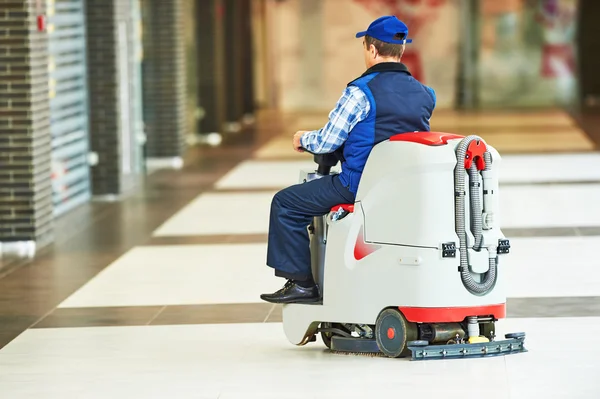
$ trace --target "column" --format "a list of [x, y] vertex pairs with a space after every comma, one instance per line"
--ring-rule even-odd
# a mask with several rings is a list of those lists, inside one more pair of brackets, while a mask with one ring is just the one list
[[242, 36], [242, 6], [245, 0], [224, 0], [223, 6], [224, 10], [225, 61], [224, 68], [226, 74], [225, 85], [227, 93], [226, 112], [226, 119], [225, 132], [239, 132], [241, 129], [241, 122], [243, 114], [244, 102], [244, 95], [243, 68], [247, 67], [242, 62], [242, 49], [244, 44]]
[[92, 169], [92, 180], [93, 194], [97, 197], [111, 197], [118, 196], [132, 187], [141, 173], [141, 143], [143, 139], [140, 98], [137, 94], [140, 84], [135, 79], [141, 51], [136, 44], [139, 40], [133, 2], [129, 0], [87, 0], [87, 35], [90, 102], [90, 141], [91, 149], [97, 156], [97, 162]]
[[578, 72], [579, 81], [578, 88], [579, 92], [580, 102], [584, 109], [589, 107], [588, 111], [594, 109], [596, 113], [600, 107], [600, 76], [598, 73], [600, 66], [600, 42], [598, 39], [600, 36], [600, 24], [598, 24], [597, 19], [600, 14], [600, 3], [596, 0], [581, 0], [579, 3], [579, 10], [577, 18], [578, 32], [576, 39], [578, 50]]
[[249, 123], [253, 122], [255, 109], [255, 85], [254, 83], [256, 46], [253, 37], [252, 14], [252, 7], [251, 0], [245, 0], [240, 3], [242, 17], [240, 39], [242, 43], [241, 50], [242, 79], [243, 83], [243, 92], [242, 107], [244, 122]]
[[200, 134], [223, 133], [225, 121], [226, 95], [224, 65], [224, 43], [223, 34], [224, 30], [223, 11], [223, 0], [197, 0], [196, 6], [197, 26], [197, 70], [199, 105], [202, 113], [198, 129]]
[[183, 0], [145, 0], [144, 30], [144, 67], [143, 71], [144, 101], [145, 109], [144, 116], [147, 138], [147, 156], [152, 159], [161, 162], [165, 160], [175, 166], [181, 165], [181, 159], [186, 147], [185, 142], [186, 136], [192, 132], [187, 132], [186, 107], [186, 71], [185, 40], [183, 8]]
[[19, 248], [31, 251], [53, 241], [53, 215], [51, 177], [51, 142], [49, 112], [48, 59], [47, 34], [44, 29], [38, 29], [38, 16], [45, 14], [45, 2], [33, 0], [0, 0], [0, 231], [1, 253], [7, 253], [6, 248]]

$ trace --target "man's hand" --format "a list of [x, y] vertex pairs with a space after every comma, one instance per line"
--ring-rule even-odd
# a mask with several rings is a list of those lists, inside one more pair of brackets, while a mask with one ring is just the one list
[[300, 139], [308, 131], [299, 131], [295, 133], [293, 137], [293, 147], [295, 151], [303, 153], [305, 151], [300, 148], [302, 147]]

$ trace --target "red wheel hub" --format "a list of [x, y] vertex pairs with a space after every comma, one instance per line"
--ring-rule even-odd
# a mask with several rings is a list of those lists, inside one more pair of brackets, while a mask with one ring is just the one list
[[393, 340], [395, 337], [395, 332], [394, 328], [389, 327], [387, 331], [387, 335], [388, 339]]

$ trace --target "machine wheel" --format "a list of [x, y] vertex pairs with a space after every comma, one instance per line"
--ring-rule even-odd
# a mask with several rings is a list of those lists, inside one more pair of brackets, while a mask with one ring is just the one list
[[375, 333], [377, 345], [382, 353], [389, 357], [397, 358], [408, 355], [410, 352], [407, 347], [407, 341], [416, 340], [417, 336], [417, 330], [416, 326], [406, 320], [402, 313], [393, 308], [384, 310], [379, 316], [376, 323]]
[[[349, 337], [350, 332], [341, 324], [339, 323], [322, 322], [321, 324], [321, 328], [324, 329], [330, 329], [332, 328], [340, 330], [343, 332], [347, 333]], [[331, 341], [333, 336], [338, 334], [331, 332], [329, 332], [321, 331], [321, 337], [324, 343], [328, 349], [331, 349]]]
[[[323, 341], [323, 342], [328, 349], [331, 349], [331, 345], [332, 333], [322, 331], [321, 333], [321, 337]], [[322, 323], [321, 327], [324, 328], [330, 328], [332, 327], [331, 323]]]

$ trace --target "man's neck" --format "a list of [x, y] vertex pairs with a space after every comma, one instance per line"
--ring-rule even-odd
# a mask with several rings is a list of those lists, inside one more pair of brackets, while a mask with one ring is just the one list
[[380, 57], [377, 62], [370, 66], [372, 67], [379, 64], [386, 63], [401, 63], [401, 58], [387, 57]]

